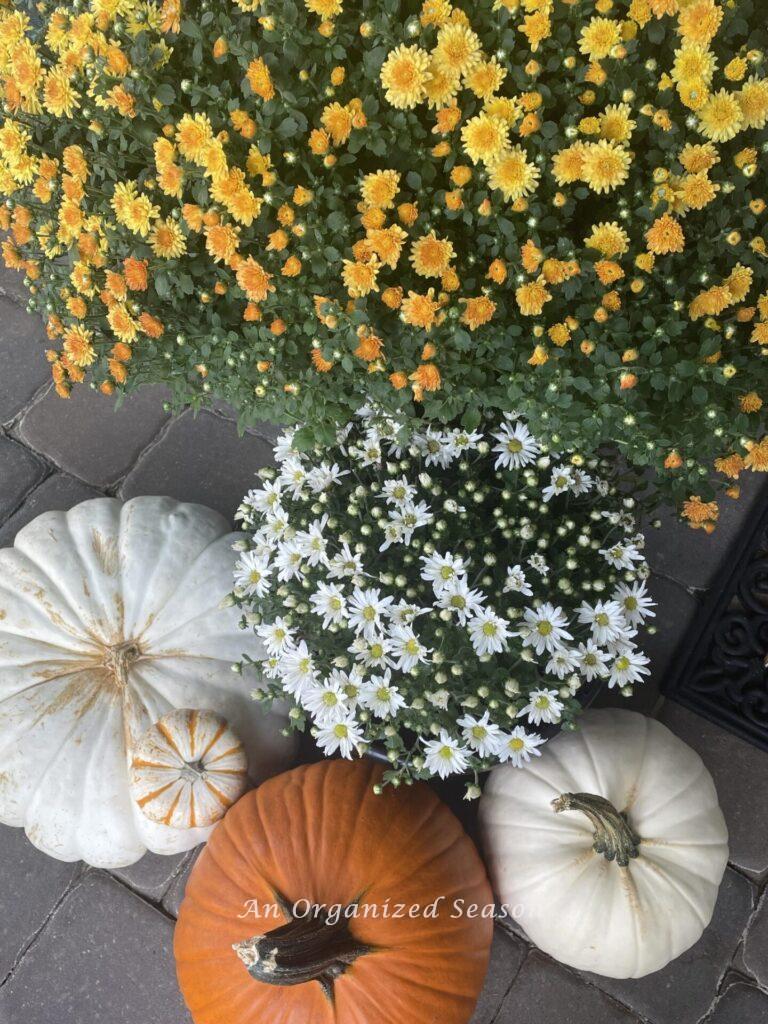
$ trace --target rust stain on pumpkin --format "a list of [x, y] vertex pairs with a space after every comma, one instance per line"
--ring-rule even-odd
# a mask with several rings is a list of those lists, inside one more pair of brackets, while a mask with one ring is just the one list
[[105, 575], [112, 577], [116, 575], [119, 567], [119, 555], [117, 543], [114, 538], [106, 538], [96, 530], [92, 530], [91, 537], [91, 544], [92, 550], [98, 561], [101, 568]]

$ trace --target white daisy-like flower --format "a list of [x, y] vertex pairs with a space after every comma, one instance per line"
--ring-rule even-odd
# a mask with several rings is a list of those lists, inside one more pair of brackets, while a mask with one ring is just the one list
[[527, 563], [529, 566], [535, 570], [544, 578], [548, 576], [550, 568], [545, 558], [540, 553], [535, 553], [528, 558]]
[[279, 669], [282, 683], [285, 690], [299, 699], [308, 687], [317, 682], [318, 673], [311, 654], [305, 641], [301, 640], [296, 646], [286, 649], [281, 656]]
[[383, 533], [384, 539], [379, 547], [379, 551], [383, 552], [389, 549], [392, 545], [403, 543], [405, 539], [405, 532], [401, 519], [399, 518], [389, 519], [380, 523]]
[[362, 445], [350, 449], [350, 453], [361, 466], [378, 466], [382, 460], [382, 451], [379, 438], [374, 433], [369, 433], [366, 437]]
[[527, 733], [523, 726], [517, 726], [508, 733], [501, 733], [498, 738], [497, 755], [501, 762], [510, 762], [514, 767], [521, 768], [524, 762], [529, 762], [532, 756], [541, 756], [541, 751], [537, 748], [546, 742], [541, 736], [535, 733]]
[[294, 455], [283, 462], [278, 480], [295, 501], [303, 497], [304, 488], [308, 478], [308, 469], [300, 459]]
[[430, 609], [400, 601], [390, 606], [389, 613], [390, 620], [393, 625], [406, 626], [414, 622], [417, 617], [428, 613]]
[[498, 653], [507, 649], [510, 634], [508, 621], [488, 609], [471, 619], [468, 625], [469, 636], [475, 651], [479, 656]]
[[328, 516], [324, 515], [323, 517], [312, 522], [306, 531], [297, 532], [295, 539], [308, 565], [314, 567], [327, 564], [327, 539], [322, 534], [327, 524]]
[[349, 470], [342, 470], [337, 463], [330, 464], [326, 462], [322, 462], [311, 470], [307, 475], [307, 483], [311, 491], [317, 494], [327, 489], [344, 477], [349, 474]]
[[249, 491], [246, 500], [257, 512], [266, 513], [281, 506], [281, 497], [282, 489], [279, 477], [276, 481], [264, 481], [263, 488]]
[[417, 488], [407, 480], [405, 476], [387, 480], [383, 485], [381, 493], [385, 500], [390, 504], [397, 506], [402, 506], [412, 501], [417, 495]]
[[625, 633], [626, 627], [625, 617], [621, 606], [614, 600], [603, 601], [599, 600], [593, 606], [584, 601], [577, 610], [579, 623], [590, 625], [592, 633], [592, 638], [600, 647], [619, 639]]
[[363, 636], [356, 637], [348, 649], [362, 665], [368, 668], [375, 668], [382, 669], [393, 666], [393, 660], [391, 656], [392, 642], [386, 637], [379, 635], [367, 639]]
[[260, 662], [262, 674], [267, 678], [272, 679], [278, 679], [280, 675], [280, 658], [277, 656], [273, 656]]
[[459, 624], [466, 625], [467, 621], [481, 612], [486, 598], [481, 591], [469, 587], [466, 577], [462, 576], [456, 578], [442, 588], [437, 600], [438, 606], [455, 614]]
[[311, 684], [301, 693], [300, 703], [312, 716], [318, 724], [323, 724], [337, 721], [349, 715], [346, 693], [338, 682], [329, 679], [320, 684]]
[[380, 589], [376, 588], [362, 589], [356, 586], [352, 595], [348, 600], [347, 609], [349, 626], [368, 640], [383, 631], [384, 619], [388, 609], [395, 599], [391, 596], [382, 597]]
[[620, 605], [627, 623], [632, 626], [641, 624], [649, 617], [655, 617], [654, 609], [656, 604], [649, 595], [645, 582], [640, 581], [630, 584], [622, 583], [618, 585], [614, 593], [614, 600]]
[[428, 662], [430, 652], [421, 642], [409, 626], [394, 626], [390, 631], [389, 637], [391, 644], [391, 655], [394, 660], [394, 667], [404, 672], [408, 672], [419, 664]]
[[541, 450], [539, 443], [531, 434], [526, 425], [520, 422], [512, 424], [506, 422], [501, 425], [500, 430], [491, 435], [498, 443], [492, 448], [497, 457], [495, 464], [495, 469], [517, 469], [533, 463]]
[[558, 691], [554, 689], [536, 689], [529, 692], [529, 703], [519, 711], [516, 717], [528, 716], [528, 721], [535, 725], [543, 723], [553, 723], [559, 721], [564, 705], [558, 698]]
[[597, 677], [603, 677], [608, 674], [608, 655], [603, 651], [591, 639], [579, 644], [576, 653], [578, 669], [588, 682]]
[[431, 583], [436, 594], [440, 594], [444, 587], [457, 578], [466, 575], [467, 567], [462, 557], [449, 553], [442, 555], [437, 552], [430, 556], [421, 556], [423, 567], [420, 578]]
[[292, 427], [284, 431], [277, 439], [274, 449], [274, 457], [276, 462], [282, 463], [292, 456], [298, 456], [293, 447], [293, 442], [296, 431]]
[[544, 602], [537, 608], [526, 608], [523, 617], [523, 623], [517, 634], [522, 638], [524, 647], [533, 647], [538, 656], [546, 652], [551, 654], [566, 642], [573, 639], [572, 635], [564, 628], [568, 625], [568, 620], [562, 608], [554, 606], [549, 602]]
[[462, 735], [469, 745], [480, 757], [485, 758], [495, 755], [498, 748], [501, 731], [500, 727], [490, 721], [490, 714], [487, 710], [480, 719], [468, 714], [457, 720], [457, 724], [462, 728]]
[[326, 629], [332, 624], [340, 624], [346, 621], [346, 602], [342, 589], [336, 584], [327, 584], [319, 582], [315, 593], [310, 596], [310, 603], [314, 612], [323, 619], [322, 628]]
[[576, 652], [570, 649], [564, 647], [554, 651], [546, 665], [546, 672], [555, 675], [560, 681], [576, 669], [578, 663]]
[[587, 493], [593, 488], [594, 484], [593, 478], [583, 470], [576, 468], [571, 468], [571, 493], [577, 496]]
[[425, 465], [429, 467], [435, 465], [445, 468], [449, 466], [455, 457], [455, 453], [451, 435], [434, 429], [430, 427], [424, 434], [415, 434], [413, 440], [423, 456]]
[[234, 573], [235, 586], [244, 596], [256, 596], [260, 598], [264, 597], [270, 589], [271, 584], [270, 577], [272, 569], [267, 558], [257, 551], [250, 551], [244, 553], [235, 566]]
[[336, 721], [330, 722], [318, 729], [316, 736], [316, 742], [327, 756], [338, 751], [345, 759], [351, 759], [364, 739], [364, 734], [353, 714], [349, 714]]
[[520, 565], [517, 564], [507, 569], [506, 577], [504, 587], [504, 592], [514, 592], [519, 593], [525, 596], [532, 596], [533, 592], [528, 582], [524, 571]]
[[272, 623], [263, 623], [256, 627], [256, 633], [264, 643], [269, 655], [278, 655], [284, 652], [293, 642], [293, 632], [283, 617], [277, 617]]
[[451, 436], [451, 441], [454, 451], [459, 455], [468, 451], [476, 450], [479, 444], [483, 439], [482, 433], [457, 429], [453, 429]]
[[550, 483], [542, 491], [542, 495], [545, 502], [549, 502], [554, 497], [564, 493], [572, 488], [573, 480], [572, 471], [570, 467], [556, 466], [552, 470]]
[[417, 503], [407, 503], [401, 511], [392, 516], [392, 520], [401, 526], [403, 534], [403, 544], [409, 544], [415, 531], [420, 528], [432, 522], [434, 518], [429, 505], [422, 501]]
[[628, 684], [642, 681], [642, 677], [650, 674], [650, 670], [646, 667], [649, 663], [649, 659], [638, 650], [628, 650], [618, 655], [610, 667], [608, 684], [610, 688], [617, 686], [621, 687]]
[[436, 774], [442, 779], [452, 774], [464, 772], [468, 767], [467, 749], [455, 738], [443, 729], [438, 738], [425, 742], [425, 766], [431, 774]]
[[287, 582], [293, 579], [304, 580], [304, 557], [302, 549], [295, 538], [278, 544], [277, 552], [274, 559], [274, 564], [277, 570], [278, 581]]
[[328, 563], [328, 576], [332, 579], [341, 579], [358, 577], [364, 575], [364, 568], [361, 556], [350, 549], [349, 544], [345, 542], [337, 553], [331, 557]]
[[369, 710], [377, 717], [382, 719], [394, 716], [402, 709], [406, 707], [406, 702], [396, 686], [392, 684], [389, 671], [382, 676], [374, 676], [360, 689], [360, 704]]
[[599, 552], [609, 564], [618, 569], [632, 569], [635, 562], [643, 562], [643, 557], [634, 544], [627, 542], [618, 542], [611, 547], [606, 549], [599, 549]]
[[288, 515], [281, 507], [277, 507], [264, 516], [263, 524], [257, 535], [257, 538], [263, 539], [265, 543], [274, 546], [274, 542], [285, 537], [290, 527], [290, 523]]

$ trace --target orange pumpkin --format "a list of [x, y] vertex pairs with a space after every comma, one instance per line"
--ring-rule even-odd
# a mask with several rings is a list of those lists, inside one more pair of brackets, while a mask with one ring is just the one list
[[493, 899], [483, 864], [457, 819], [425, 784], [373, 793], [383, 769], [372, 762], [335, 760], [302, 767], [271, 780], [242, 798], [219, 824], [191, 874], [177, 924], [174, 945], [179, 983], [196, 1024], [456, 1024], [466, 1024], [471, 1015], [487, 970], [491, 939]]

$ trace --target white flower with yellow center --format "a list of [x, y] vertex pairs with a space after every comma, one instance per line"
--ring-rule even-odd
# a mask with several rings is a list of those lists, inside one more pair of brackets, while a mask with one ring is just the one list
[[468, 628], [470, 639], [476, 653], [480, 656], [499, 653], [507, 649], [510, 634], [509, 623], [489, 609], [483, 611], [469, 621]]
[[396, 686], [392, 684], [390, 675], [387, 671], [382, 677], [373, 676], [367, 684], [363, 686], [360, 692], [360, 701], [361, 705], [371, 711], [377, 717], [382, 719], [394, 716], [402, 709], [406, 707], [406, 702]]
[[351, 713], [338, 720], [327, 724], [317, 730], [316, 739], [318, 745], [327, 756], [338, 751], [343, 758], [351, 759], [354, 753], [358, 751], [359, 746], [363, 741], [364, 735], [359, 725]]
[[498, 738], [497, 755], [501, 762], [509, 762], [515, 767], [522, 767], [524, 762], [529, 762], [532, 756], [541, 756], [541, 751], [536, 749], [546, 741], [536, 733], [527, 733], [523, 726], [517, 726], [508, 733], [501, 733]]
[[549, 724], [559, 721], [564, 705], [558, 698], [558, 691], [554, 689], [535, 689], [529, 692], [529, 703], [518, 712], [517, 717], [527, 716], [529, 721], [537, 726], [543, 722]]
[[383, 630], [383, 619], [394, 600], [392, 596], [382, 598], [380, 589], [374, 588], [363, 590], [357, 586], [348, 602], [348, 625], [368, 641]]
[[431, 774], [436, 774], [442, 779], [452, 774], [464, 772], [468, 766], [467, 749], [444, 729], [442, 729], [438, 738], [425, 742], [425, 766]]
[[487, 710], [480, 719], [470, 715], [466, 715], [456, 721], [462, 729], [462, 735], [470, 747], [477, 752], [480, 757], [486, 758], [496, 754], [501, 730], [498, 725], [490, 721], [490, 714]]
[[241, 558], [236, 564], [234, 573], [235, 585], [240, 593], [246, 596], [264, 597], [271, 587], [270, 576], [272, 569], [267, 558], [257, 551], [250, 551], [243, 554]]
[[548, 602], [544, 602], [537, 608], [526, 608], [523, 617], [523, 623], [517, 634], [522, 638], [524, 647], [533, 647], [538, 656], [545, 652], [552, 653], [563, 645], [565, 641], [573, 640], [572, 636], [565, 628], [568, 624], [568, 620], [562, 608], [555, 606]]

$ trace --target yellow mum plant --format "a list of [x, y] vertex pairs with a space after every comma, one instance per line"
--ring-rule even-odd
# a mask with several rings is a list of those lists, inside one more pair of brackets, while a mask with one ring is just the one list
[[654, 465], [695, 524], [710, 529], [718, 516], [707, 479], [715, 471], [732, 492], [741, 470], [768, 468], [763, 406], [768, 392], [768, 280], [765, 185], [768, 113], [764, 20], [756, 0], [464, 0], [218, 0], [78, 0], [61, 7], [43, 0], [30, 14], [6, 6], [0, 13], [0, 67], [4, 108], [0, 132], [0, 183], [5, 262], [26, 273], [35, 307], [47, 316], [53, 377], [62, 397], [85, 378], [107, 392], [165, 380], [179, 404], [219, 397], [236, 404], [245, 421], [266, 418], [303, 425], [297, 444], [327, 443], [353, 410], [370, 401], [407, 417], [475, 427], [486, 413], [521, 411], [544, 440], [586, 452], [611, 440], [634, 466]]

